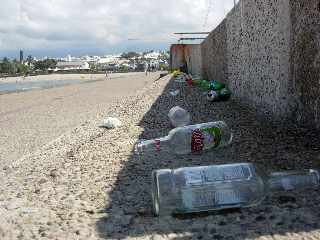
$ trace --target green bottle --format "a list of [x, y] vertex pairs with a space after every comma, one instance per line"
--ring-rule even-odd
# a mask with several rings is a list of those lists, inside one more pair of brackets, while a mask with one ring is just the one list
[[231, 92], [228, 88], [224, 88], [220, 90], [219, 95], [219, 99], [223, 101], [224, 101], [228, 100], [231, 96]]
[[222, 89], [226, 87], [225, 84], [219, 82], [214, 80], [215, 81], [211, 81], [210, 84], [210, 89], [208, 90], [213, 90], [217, 91]]
[[205, 91], [206, 91], [210, 90], [211, 85], [210, 82], [209, 82], [206, 80], [202, 80], [200, 84], [200, 88]]

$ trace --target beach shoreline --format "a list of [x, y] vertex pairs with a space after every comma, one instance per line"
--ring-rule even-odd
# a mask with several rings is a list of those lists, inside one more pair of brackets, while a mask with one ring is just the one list
[[[24, 82], [43, 81], [49, 81], [70, 80], [81, 80], [85, 81], [96, 80], [101, 80], [106, 79], [106, 75], [104, 74], [63, 74], [53, 73], [55, 74], [40, 75], [34, 76], [30, 76], [22, 77], [24, 76], [14, 77], [0, 77], [0, 84], [3, 83], [17, 83]], [[141, 74], [140, 72], [131, 72], [129, 73], [113, 73], [108, 75], [108, 78], [112, 77], [114, 78], [126, 76], [130, 76], [134, 75]]]

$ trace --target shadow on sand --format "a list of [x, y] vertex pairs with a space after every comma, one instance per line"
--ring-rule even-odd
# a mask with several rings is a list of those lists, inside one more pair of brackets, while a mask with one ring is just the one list
[[[173, 239], [250, 239], [263, 236], [281, 235], [291, 238], [297, 233], [314, 231], [319, 229], [320, 209], [319, 205], [320, 195], [318, 190], [308, 190], [297, 193], [290, 192], [271, 195], [259, 206], [247, 209], [189, 215], [177, 217], [168, 216], [158, 218], [153, 216], [150, 190], [151, 186], [150, 177], [151, 171], [156, 169], [240, 162], [253, 162], [260, 168], [268, 172], [282, 170], [311, 168], [316, 166], [319, 155], [320, 141], [318, 133], [291, 126], [277, 126], [257, 118], [255, 113], [233, 101], [213, 103], [207, 102], [200, 89], [190, 89], [171, 80], [161, 95], [144, 116], [139, 125], [145, 129], [139, 138], [148, 139], [166, 135], [171, 129], [166, 115], [171, 107], [178, 105], [188, 110], [191, 114], [193, 123], [198, 123], [219, 120], [223, 120], [234, 129], [235, 139], [230, 147], [207, 152], [202, 155], [192, 155], [180, 156], [163, 153], [147, 155], [140, 157], [132, 153], [117, 177], [117, 182], [109, 195], [109, 203], [105, 210], [107, 216], [97, 221], [97, 228], [101, 238], [110, 239], [120, 239], [134, 237], [148, 238], [155, 235], [159, 235]], [[172, 97], [168, 92], [180, 87], [182, 93], [176, 97]]]

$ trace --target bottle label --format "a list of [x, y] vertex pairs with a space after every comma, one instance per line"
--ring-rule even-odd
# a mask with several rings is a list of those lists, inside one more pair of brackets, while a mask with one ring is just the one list
[[233, 181], [246, 180], [251, 179], [252, 175], [251, 168], [247, 165], [230, 165], [228, 166], [216, 166], [196, 168], [192, 168], [185, 170], [184, 175], [187, 187], [188, 186], [202, 185], [215, 182]]
[[197, 153], [201, 152], [204, 148], [205, 147], [205, 143], [207, 144], [211, 144], [215, 145], [212, 147], [218, 147], [220, 143], [221, 139], [221, 133], [220, 129], [216, 127], [211, 127], [213, 128], [197, 129], [196, 129], [192, 131], [191, 148], [191, 152], [193, 153]]
[[193, 189], [182, 189], [182, 197], [183, 203], [186, 208], [200, 208], [217, 207], [225, 205], [239, 205], [241, 202], [241, 198], [240, 194], [237, 190], [233, 189], [224, 189], [213, 191], [215, 190]]
[[281, 182], [283, 189], [287, 191], [295, 189], [294, 188], [294, 187], [291, 180], [289, 179], [291, 178], [284, 178], [280, 180], [282, 181]]
[[192, 133], [191, 149], [192, 153], [202, 152], [201, 151], [203, 150], [204, 146], [204, 136], [201, 130], [199, 129], [194, 129]]
[[158, 139], [156, 139], [155, 142], [155, 147], [157, 152], [160, 152], [161, 148], [161, 141]]

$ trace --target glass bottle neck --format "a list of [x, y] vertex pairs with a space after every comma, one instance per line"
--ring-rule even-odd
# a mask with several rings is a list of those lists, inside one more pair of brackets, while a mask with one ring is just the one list
[[170, 140], [169, 136], [166, 136], [161, 138], [149, 140], [142, 140], [136, 144], [135, 149], [135, 153], [137, 154], [141, 154], [149, 152], [158, 152], [169, 151], [170, 149]]
[[308, 170], [304, 171], [292, 171], [284, 172], [272, 173], [269, 177], [267, 181], [267, 184], [270, 191], [286, 191], [303, 189], [313, 187], [319, 186], [320, 182], [320, 180], [319, 171], [315, 170]]

